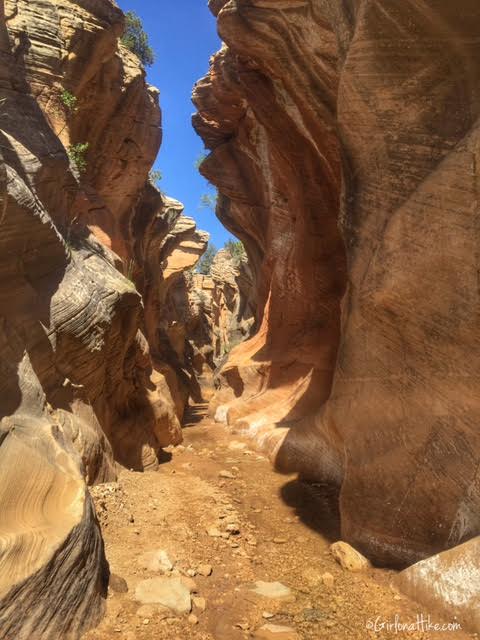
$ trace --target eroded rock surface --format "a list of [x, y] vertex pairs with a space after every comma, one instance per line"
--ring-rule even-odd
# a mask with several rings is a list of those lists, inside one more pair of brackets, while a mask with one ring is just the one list
[[480, 597], [480, 563], [479, 559], [480, 539], [477, 537], [463, 544], [419, 562], [406, 569], [396, 576], [394, 580], [395, 586], [416, 601], [427, 607], [429, 611], [439, 611], [447, 615], [450, 621], [455, 621], [464, 628], [478, 633], [480, 629], [480, 615], [479, 611]]
[[280, 470], [300, 471], [306, 477], [341, 487], [342, 538], [378, 563], [405, 565], [457, 544], [480, 532], [478, 476], [480, 443], [476, 426], [478, 415], [478, 251], [477, 158], [480, 72], [478, 34], [480, 17], [474, 0], [428, 6], [414, 2], [337, 3], [326, 0], [274, 1], [211, 1], [225, 45], [212, 61], [210, 73], [194, 90], [195, 126], [212, 152], [202, 165], [202, 173], [221, 190], [217, 214], [244, 243], [258, 282], [259, 330], [253, 338], [233, 350], [222, 372], [224, 387], [216, 399], [217, 417], [249, 432], [270, 452]]
[[[160, 448], [181, 441], [180, 419], [186, 396], [176, 399], [177, 371], [164, 356], [155, 327], [161, 325], [162, 305], [146, 287], [144, 275], [155, 271], [165, 293], [175, 273], [193, 265], [208, 242], [182, 214], [183, 206], [162, 196], [147, 180], [161, 137], [158, 91], [148, 86], [137, 58], [118, 43], [123, 27], [123, 14], [111, 1], [0, 1], [0, 562], [0, 639], [75, 640], [100, 619], [109, 578], [101, 535], [86, 485], [115, 479], [114, 461], [138, 470], [157, 468]], [[89, 143], [84, 166], [71, 148], [78, 143]], [[61, 97], [65, 89], [78, 100], [75, 108], [68, 108]]]
[[233, 258], [229, 251], [222, 249], [215, 255], [209, 275], [197, 273], [193, 274], [187, 284], [190, 313], [187, 328], [187, 335], [196, 356], [196, 369], [208, 379], [208, 374], [223, 362], [228, 353], [236, 346], [248, 338], [254, 330], [256, 309], [255, 294], [255, 285], [251, 269], [246, 257]]

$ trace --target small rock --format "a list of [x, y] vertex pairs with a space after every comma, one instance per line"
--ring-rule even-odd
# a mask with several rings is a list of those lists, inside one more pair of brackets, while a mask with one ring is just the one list
[[109, 579], [109, 586], [112, 591], [118, 593], [128, 593], [128, 585], [125, 579], [117, 575], [112, 573]]
[[233, 479], [237, 478], [236, 477], [235, 475], [230, 472], [226, 470], [222, 470], [218, 474], [220, 478]]
[[195, 581], [191, 578], [186, 576], [182, 576], [180, 579], [183, 584], [188, 588], [191, 593], [194, 593], [198, 591], [197, 585]]
[[192, 614], [191, 613], [188, 617], [188, 620], [189, 624], [194, 625], [198, 624], [199, 621], [196, 615]]
[[247, 446], [246, 443], [235, 441], [229, 442], [228, 449], [233, 450], [242, 450], [246, 449]]
[[193, 597], [193, 604], [195, 608], [202, 612], [206, 611], [206, 602], [205, 598], [196, 596], [198, 597]]
[[359, 572], [368, 569], [370, 565], [369, 561], [351, 546], [343, 541], [339, 541], [330, 546], [330, 552], [337, 562], [345, 569], [354, 572]]
[[325, 572], [327, 573], [322, 574], [322, 581], [324, 585], [328, 588], [333, 588], [335, 580], [333, 575], [331, 573]]
[[322, 582], [322, 575], [317, 570], [312, 567], [308, 567], [302, 572], [302, 576], [309, 586], [314, 587], [320, 585]]
[[159, 604], [179, 614], [188, 613], [191, 611], [191, 596], [190, 589], [184, 584], [183, 579], [175, 578], [160, 577], [141, 581], [137, 586], [135, 592], [135, 599], [143, 604]]
[[259, 640], [300, 640], [300, 637], [293, 628], [281, 625], [269, 624], [264, 625], [255, 631], [253, 637]]
[[144, 624], [142, 625], [148, 625], [150, 622], [151, 621], [147, 618], [145, 618], [142, 623]]
[[285, 544], [289, 541], [285, 538], [280, 537], [277, 537], [273, 538], [273, 543], [278, 544]]
[[167, 573], [173, 570], [173, 564], [165, 550], [160, 549], [149, 551], [141, 555], [138, 559], [138, 563], [140, 567], [153, 572], [158, 572]]
[[234, 535], [238, 535], [240, 532], [240, 528], [238, 524], [231, 523], [226, 525], [226, 531]]
[[208, 564], [203, 564], [198, 566], [197, 570], [199, 575], [206, 577], [210, 576], [212, 574], [213, 570], [212, 566]]
[[249, 623], [245, 622], [240, 622], [235, 624], [235, 627], [242, 629], [240, 630], [248, 631], [250, 627]]
[[252, 591], [257, 594], [264, 597], [274, 599], [290, 599], [294, 597], [290, 588], [277, 581], [273, 582], [256, 581], [253, 586]]
[[265, 619], [269, 619], [273, 618], [275, 614], [265, 611], [262, 613], [262, 617]]
[[207, 532], [208, 536], [213, 537], [221, 537], [222, 534], [221, 533], [216, 527], [211, 527], [207, 529]]

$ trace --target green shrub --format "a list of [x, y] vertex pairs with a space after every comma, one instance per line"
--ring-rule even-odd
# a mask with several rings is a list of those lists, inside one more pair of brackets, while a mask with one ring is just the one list
[[75, 112], [77, 108], [77, 97], [67, 90], [65, 88], [60, 95], [60, 100], [69, 112]]
[[213, 195], [209, 193], [201, 195], [200, 202], [199, 209], [207, 209], [215, 211], [217, 205], [218, 197], [218, 193], [216, 191]]
[[153, 50], [150, 45], [148, 36], [145, 32], [140, 18], [134, 11], [128, 11], [125, 17], [125, 31], [120, 41], [140, 59], [144, 66], [152, 66], [155, 60], [155, 55]]
[[135, 285], [134, 279], [135, 265], [135, 261], [132, 259], [130, 259], [127, 264], [125, 273], [125, 277], [131, 282]]
[[207, 157], [207, 154], [203, 153], [201, 153], [197, 158], [194, 164], [196, 169], [199, 170], [201, 165]]
[[213, 261], [217, 253], [217, 249], [213, 243], [209, 243], [208, 247], [199, 262], [197, 269], [199, 274], [205, 275], [209, 275], [210, 273]]
[[157, 170], [151, 170], [149, 173], [149, 180], [152, 185], [158, 188], [159, 188], [159, 184], [163, 177], [161, 171]]
[[246, 256], [246, 252], [242, 242], [240, 241], [228, 240], [224, 247], [224, 249], [231, 255], [234, 265], [238, 266], [241, 262]]
[[87, 161], [85, 157], [89, 147], [89, 143], [87, 142], [85, 143], [77, 143], [73, 145], [68, 148], [68, 155], [72, 163], [80, 174], [85, 173], [87, 166]]

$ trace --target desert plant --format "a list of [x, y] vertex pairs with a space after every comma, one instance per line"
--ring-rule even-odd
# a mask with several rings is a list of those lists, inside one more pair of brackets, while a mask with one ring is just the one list
[[134, 279], [135, 263], [134, 259], [130, 259], [127, 264], [126, 269], [125, 276], [128, 280], [134, 284]]
[[214, 193], [206, 193], [201, 196], [200, 200], [199, 209], [207, 209], [215, 211], [217, 205], [218, 197], [218, 193], [216, 192]]
[[144, 66], [152, 66], [155, 60], [155, 55], [153, 50], [150, 45], [148, 36], [145, 32], [140, 18], [134, 11], [128, 11], [125, 17], [125, 31], [120, 41], [139, 58]]
[[60, 95], [60, 100], [67, 110], [71, 112], [75, 112], [77, 108], [77, 99], [75, 95], [68, 91], [69, 90], [64, 89]]
[[158, 188], [159, 184], [163, 177], [161, 171], [157, 170], [151, 170], [149, 173], [149, 180], [152, 185]]
[[246, 257], [245, 249], [241, 241], [230, 240], [225, 243], [224, 248], [230, 255], [232, 259], [235, 266], [238, 266], [242, 260]]
[[89, 147], [89, 143], [87, 142], [85, 143], [78, 143], [71, 145], [68, 149], [68, 155], [71, 162], [80, 174], [85, 173], [87, 166], [87, 161], [85, 157]]
[[199, 170], [201, 165], [207, 157], [207, 154], [203, 153], [201, 153], [197, 158], [195, 161], [194, 165], [197, 170]]
[[209, 275], [211, 270], [212, 265], [215, 257], [217, 253], [217, 249], [213, 243], [209, 243], [209, 244], [205, 252], [199, 262], [197, 268], [198, 273], [205, 275]]

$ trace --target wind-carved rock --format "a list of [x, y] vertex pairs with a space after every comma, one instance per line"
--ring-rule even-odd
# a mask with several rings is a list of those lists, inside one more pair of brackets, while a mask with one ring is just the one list
[[338, 3], [323, 0], [211, 2], [225, 46], [213, 59], [211, 72], [195, 88], [195, 126], [212, 153], [202, 165], [202, 172], [221, 192], [217, 214], [244, 243], [258, 282], [259, 332], [233, 351], [223, 370], [224, 387], [216, 400], [218, 418], [244, 428], [271, 452], [278, 468], [339, 485], [342, 538], [380, 564], [406, 565], [466, 540], [480, 532], [478, 476], [480, 443], [477, 426], [479, 371], [478, 360], [478, 210], [477, 159], [480, 73], [478, 34], [480, 17], [474, 0], [424, 7], [412, 2]]
[[[257, 316], [258, 330], [251, 339], [234, 349], [222, 370], [223, 388], [215, 402], [223, 406], [218, 415], [225, 415], [228, 400], [228, 422], [244, 425], [252, 432], [280, 435], [282, 430], [272, 430], [271, 424], [278, 421], [297, 420], [315, 410], [329, 396], [335, 366], [340, 329], [340, 304], [346, 285], [345, 253], [337, 222], [341, 179], [340, 148], [335, 129], [335, 99], [338, 83], [335, 36], [324, 23], [317, 24], [318, 38], [295, 38], [291, 43], [292, 50], [279, 57], [292, 13], [241, 3], [227, 4], [219, 15], [219, 29], [226, 46], [213, 58], [211, 74], [196, 86], [193, 98], [199, 112], [194, 118], [195, 127], [213, 153], [202, 164], [201, 171], [220, 191], [218, 214], [226, 226], [243, 241], [256, 280], [258, 309]], [[284, 68], [287, 56], [295, 68]]]
[[[177, 371], [164, 360], [158, 328], [162, 326], [163, 302], [176, 272], [194, 264], [209, 240], [181, 216], [182, 206], [165, 198], [146, 179], [161, 140], [158, 92], [145, 83], [145, 74], [134, 55], [119, 44], [123, 21], [121, 10], [108, 0], [99, 2], [58, 0], [24, 2], [8, 0], [0, 6], [0, 639], [76, 640], [84, 631], [98, 622], [103, 610], [108, 573], [100, 532], [86, 484], [115, 479], [114, 461], [135, 469], [157, 468], [159, 448], [181, 440], [180, 419], [183, 406], [175, 397]], [[89, 142], [83, 166], [72, 152], [73, 145]], [[67, 108], [60, 97], [65, 88], [78, 99], [75, 108]], [[148, 288], [153, 274], [162, 293]], [[188, 259], [179, 256], [185, 249]]]
[[196, 272], [188, 285], [190, 314], [187, 330], [188, 337], [196, 354], [197, 369], [199, 374], [205, 376], [211, 382], [211, 373], [225, 360], [225, 356], [237, 345], [249, 338], [255, 327], [255, 307], [253, 275], [246, 256], [235, 258], [227, 250], [221, 249], [215, 256], [208, 276]]

